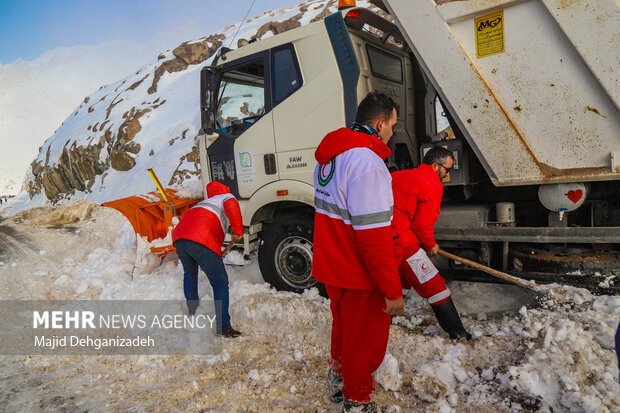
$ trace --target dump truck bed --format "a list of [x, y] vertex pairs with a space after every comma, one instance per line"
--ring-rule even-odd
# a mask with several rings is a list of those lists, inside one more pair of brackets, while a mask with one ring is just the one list
[[620, 10], [617, 0], [419, 0], [412, 6], [411, 0], [384, 0], [385, 6], [395, 20], [419, 62], [433, 83], [445, 106], [452, 115], [494, 184], [500, 186], [569, 182], [613, 180], [620, 179], [620, 80]]

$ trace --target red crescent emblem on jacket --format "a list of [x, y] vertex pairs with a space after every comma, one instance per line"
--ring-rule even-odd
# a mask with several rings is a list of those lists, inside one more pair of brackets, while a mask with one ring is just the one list
[[324, 179], [327, 178], [326, 169], [327, 167], [331, 167], [331, 164], [329, 163], [322, 165], [321, 170], [321, 175]]

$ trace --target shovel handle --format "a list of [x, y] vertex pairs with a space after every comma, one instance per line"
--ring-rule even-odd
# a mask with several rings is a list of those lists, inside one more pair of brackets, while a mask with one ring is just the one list
[[469, 266], [483, 271], [489, 274], [502, 279], [509, 282], [535, 291], [539, 291], [538, 285], [530, 281], [525, 280], [491, 268], [475, 262], [455, 255], [447, 252], [440, 249], [438, 252], [441, 255], [453, 260]]
[[234, 244], [235, 243], [234, 240], [231, 239], [225, 248], [222, 252], [222, 258], [224, 258], [227, 254]]

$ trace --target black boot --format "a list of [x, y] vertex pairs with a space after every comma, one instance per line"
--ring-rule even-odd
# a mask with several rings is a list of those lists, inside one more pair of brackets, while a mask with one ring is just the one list
[[355, 403], [351, 401], [345, 399], [342, 408], [342, 412], [349, 413], [378, 413], [383, 410], [379, 408], [374, 401], [367, 403]]
[[343, 382], [343, 378], [335, 374], [331, 368], [330, 368], [328, 372], [328, 378], [329, 388], [330, 400], [335, 403], [341, 403], [344, 398], [342, 392]]
[[243, 334], [239, 331], [231, 327], [227, 327], [229, 328], [224, 328], [219, 334], [226, 338], [236, 338], [242, 335]]
[[471, 334], [466, 331], [463, 325], [459, 315], [451, 298], [440, 304], [434, 305], [430, 305], [442, 329], [449, 334], [450, 339], [466, 338], [467, 340], [471, 340]]

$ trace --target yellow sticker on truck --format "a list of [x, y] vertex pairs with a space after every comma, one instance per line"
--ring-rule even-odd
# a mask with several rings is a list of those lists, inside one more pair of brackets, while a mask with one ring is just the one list
[[503, 10], [474, 19], [475, 27], [476, 49], [477, 58], [481, 58], [505, 52], [504, 19]]

